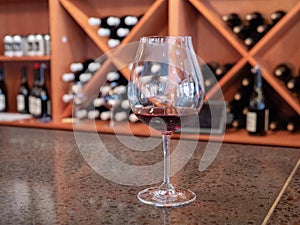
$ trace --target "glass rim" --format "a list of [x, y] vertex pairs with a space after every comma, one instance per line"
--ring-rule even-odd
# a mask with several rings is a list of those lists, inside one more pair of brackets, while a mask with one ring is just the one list
[[167, 39], [165, 40], [171, 39], [169, 40], [176, 39], [186, 39], [191, 40], [192, 38], [192, 36], [188, 35], [177, 35], [179, 36], [175, 35], [150, 35], [148, 36], [144, 36], [140, 37], [140, 41], [145, 41], [149, 39]]

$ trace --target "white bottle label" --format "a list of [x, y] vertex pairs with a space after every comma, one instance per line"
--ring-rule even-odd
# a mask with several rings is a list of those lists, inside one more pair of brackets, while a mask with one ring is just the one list
[[17, 94], [17, 111], [19, 111], [19, 112], [24, 110], [25, 108], [25, 97], [23, 95], [19, 94], [18, 96]]
[[5, 100], [6, 96], [2, 94], [0, 96], [0, 111], [1, 111], [5, 110], [6, 106]]
[[51, 102], [49, 99], [47, 102], [47, 115], [51, 116], [52, 111], [51, 108]]
[[256, 127], [257, 121], [256, 123], [257, 119], [257, 114], [254, 112], [248, 112], [247, 115], [246, 123], [246, 127], [247, 131], [252, 132], [256, 132]]
[[35, 115], [35, 111], [34, 106], [35, 108], [35, 102], [34, 104], [35, 100], [35, 97], [31, 96], [29, 96], [29, 113], [33, 115]]
[[265, 127], [265, 131], [268, 130], [269, 118], [269, 109], [266, 109], [265, 112], [265, 125], [264, 123]]
[[41, 99], [37, 98], [35, 100], [35, 114], [36, 116], [40, 116], [42, 111], [41, 109], [42, 109]]

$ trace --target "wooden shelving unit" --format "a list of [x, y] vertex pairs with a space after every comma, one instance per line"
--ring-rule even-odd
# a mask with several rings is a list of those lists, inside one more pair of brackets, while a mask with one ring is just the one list
[[[300, 31], [300, 2], [296, 0], [280, 1], [257, 0], [254, 5], [252, 0], [233, 1], [201, 0], [139, 0], [117, 1], [77, 0], [30, 0], [22, 1], [17, 0], [13, 1], [0, 1], [0, 21], [3, 21], [0, 35], [3, 39], [5, 34], [49, 33], [51, 37], [51, 56], [10, 58], [0, 55], [0, 62], [4, 64], [7, 83], [9, 91], [10, 112], [16, 112], [15, 99], [17, 85], [20, 81], [19, 70], [20, 66], [25, 64], [30, 67], [36, 61], [45, 61], [49, 66], [49, 76], [46, 81], [51, 93], [53, 122], [42, 124], [34, 120], [10, 122], [0, 122], [4, 125], [51, 128], [49, 129], [73, 129], [73, 125], [61, 122], [63, 118], [72, 116], [72, 104], [63, 103], [61, 97], [69, 88], [67, 83], [62, 82], [61, 75], [68, 70], [69, 65], [75, 61], [82, 61], [88, 58], [96, 58], [111, 50], [106, 44], [107, 39], [97, 36], [97, 28], [88, 24], [88, 17], [102, 17], [110, 15], [123, 15], [127, 14], [138, 15], [144, 14], [142, 18], [123, 41], [123, 45], [139, 40], [140, 36], [153, 35], [191, 35], [196, 53], [206, 61], [217, 61], [221, 63], [235, 62], [235, 66], [219, 81], [225, 100], [230, 101], [238, 87], [246, 68], [257, 64], [261, 65], [264, 79], [278, 98], [278, 103], [288, 115], [296, 114], [300, 115], [300, 103], [272, 74], [274, 67], [281, 62], [288, 62], [299, 67], [300, 48], [299, 43]], [[242, 16], [251, 11], [261, 11], [265, 16], [278, 9], [287, 10], [287, 15], [272, 28], [250, 51], [246, 48], [221, 19], [222, 15], [235, 11]], [[292, 134], [284, 131], [269, 133], [263, 137], [251, 137], [245, 131], [228, 129], [224, 137], [224, 141], [240, 143], [300, 147], [299, 133]], [[111, 56], [85, 87], [84, 92], [93, 93], [105, 80], [105, 74], [117, 66], [115, 59]], [[145, 125], [137, 124], [130, 124], [136, 135], [148, 135]], [[114, 133], [109, 129], [105, 128], [105, 121], [96, 121], [96, 132], [103, 132]], [[88, 131], [92, 131], [91, 121], [84, 121], [76, 129]], [[208, 97], [212, 98], [218, 89], [214, 88], [208, 92]], [[121, 71], [127, 79], [129, 76], [129, 70], [123, 67]], [[197, 135], [198, 140], [208, 140], [209, 135]], [[188, 138], [195, 138], [195, 135], [184, 134]], [[116, 129], [117, 132], [126, 133], [123, 129]], [[3, 45], [0, 45], [0, 53], [4, 51]], [[29, 84], [34, 79], [30, 74]], [[220, 140], [216, 135], [215, 139]]]

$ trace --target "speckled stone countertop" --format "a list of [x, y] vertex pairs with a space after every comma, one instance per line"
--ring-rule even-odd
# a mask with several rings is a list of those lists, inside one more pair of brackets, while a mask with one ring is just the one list
[[[123, 135], [121, 139], [115, 135], [65, 131], [0, 126], [0, 224], [86, 224], [188, 224], [219, 224], [223, 225], [276, 224], [300, 224], [300, 170], [299, 165], [300, 149], [236, 144], [223, 144], [213, 162], [203, 171], [199, 171], [198, 167], [207, 143], [198, 141], [192, 156], [182, 168], [170, 178], [176, 186], [182, 186], [193, 190], [197, 196], [196, 201], [183, 207], [173, 208], [158, 208], [142, 204], [136, 198], [137, 192], [150, 185], [129, 185], [131, 177], [127, 179], [126, 172], [130, 176], [131, 170], [124, 170], [121, 176], [111, 176], [117, 168], [112, 165], [108, 155], [97, 154], [98, 149], [105, 146], [109, 153], [125, 164], [138, 166], [145, 165], [151, 165], [157, 161], [162, 160], [162, 152], [160, 144], [150, 151], [140, 151], [132, 150], [121, 141], [125, 139], [129, 142], [137, 137]], [[85, 159], [93, 159], [102, 157], [99, 168], [109, 172], [101, 175], [95, 166]], [[151, 176], [146, 171], [141, 169], [140, 173], [136, 179]], [[150, 141], [146, 138], [139, 138], [144, 145]], [[115, 179], [124, 179], [124, 184], [112, 180]], [[178, 144], [179, 140], [172, 140], [172, 146]], [[101, 146], [94, 138], [101, 140]]]

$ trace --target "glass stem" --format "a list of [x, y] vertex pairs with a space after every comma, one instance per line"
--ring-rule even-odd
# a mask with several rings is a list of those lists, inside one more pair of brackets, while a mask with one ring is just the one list
[[173, 189], [173, 186], [170, 181], [170, 151], [171, 135], [169, 134], [162, 134], [163, 147], [164, 157], [164, 177], [162, 186], [164, 186], [164, 188], [171, 189]]

